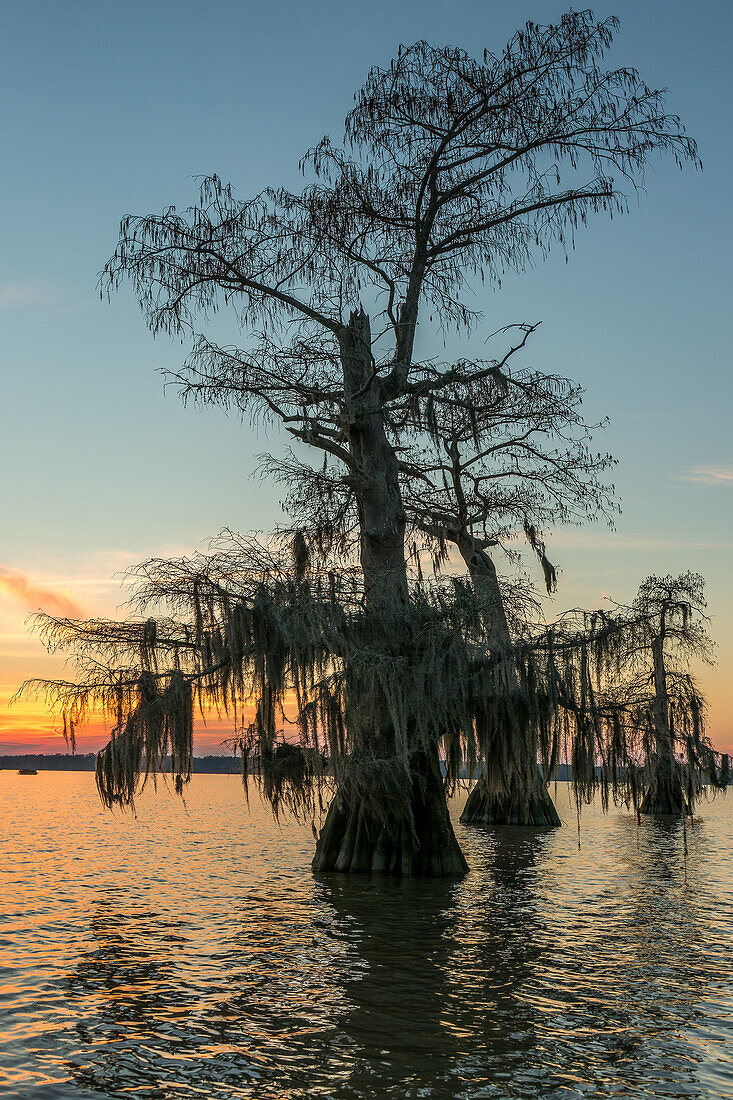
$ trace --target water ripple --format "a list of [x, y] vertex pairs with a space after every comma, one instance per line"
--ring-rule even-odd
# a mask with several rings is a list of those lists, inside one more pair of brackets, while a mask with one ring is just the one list
[[0, 936], [0, 1092], [3, 1097], [76, 1100], [128, 1095], [143, 1100], [405, 1097], [514, 1100], [581, 1097], [733, 1097], [733, 969], [729, 958], [733, 885], [733, 803], [717, 799], [687, 831], [687, 860], [678, 823], [637, 822], [618, 810], [605, 818], [592, 806], [583, 817], [580, 850], [575, 827], [546, 832], [457, 828], [472, 871], [462, 883], [373, 881], [309, 874], [312, 834], [298, 825], [276, 826], [255, 799], [248, 809], [235, 778], [196, 775], [185, 807], [164, 792], [142, 798], [137, 818], [103, 813], [88, 774], [52, 773], [23, 777], [0, 774], [3, 831]]

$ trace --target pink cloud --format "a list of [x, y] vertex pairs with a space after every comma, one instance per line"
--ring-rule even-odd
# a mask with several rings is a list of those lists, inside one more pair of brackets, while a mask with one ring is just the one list
[[726, 484], [733, 485], [733, 468], [720, 466], [711, 466], [707, 467], [696, 467], [680, 476], [681, 480], [710, 485], [719, 485]]
[[65, 617], [76, 618], [83, 617], [84, 612], [80, 605], [67, 595], [50, 587], [34, 582], [25, 574], [9, 570], [0, 565], [0, 593], [5, 593], [24, 605], [29, 610], [42, 609]]

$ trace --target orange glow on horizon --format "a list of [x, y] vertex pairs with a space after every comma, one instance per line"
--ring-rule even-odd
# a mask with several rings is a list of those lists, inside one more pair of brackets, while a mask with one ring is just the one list
[[[42, 703], [27, 699], [9, 705], [13, 692], [0, 686], [0, 712], [2, 719], [0, 726], [0, 755], [40, 752], [72, 752], [64, 739], [61, 724]], [[226, 755], [229, 750], [224, 743], [234, 736], [233, 717], [210, 712], [204, 717], [195, 718], [194, 755]], [[76, 731], [76, 753], [96, 752], [108, 741], [110, 734], [110, 722], [97, 714]], [[709, 732], [717, 750], [733, 755], [733, 723], [719, 720], [711, 724]], [[254, 719], [255, 709], [253, 704], [238, 715], [239, 721], [249, 723]], [[733, 698], [728, 706], [710, 707], [711, 714], [730, 714], [733, 709]]]
[[[21, 700], [11, 704], [13, 691], [0, 686], [0, 712], [2, 719], [0, 726], [0, 755], [41, 752], [46, 753], [71, 753], [72, 749], [63, 737], [63, 725], [41, 701]], [[195, 755], [226, 755], [229, 750], [224, 743], [234, 736], [233, 716], [222, 716], [209, 712], [204, 717], [198, 716], [195, 721], [194, 747]], [[98, 713], [76, 731], [76, 753], [96, 752], [109, 741], [111, 723]], [[248, 723], [254, 719], [255, 707], [251, 706], [238, 713], [238, 721]]]

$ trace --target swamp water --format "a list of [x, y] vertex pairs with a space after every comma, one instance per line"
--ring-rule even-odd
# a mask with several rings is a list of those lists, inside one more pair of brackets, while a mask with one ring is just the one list
[[273, 822], [253, 791], [247, 807], [238, 777], [195, 775], [184, 806], [164, 789], [140, 798], [137, 818], [101, 810], [90, 773], [43, 773], [30, 777], [0, 772], [0, 1097], [50, 1100], [129, 1096], [135, 1100], [207, 1098], [338, 1098], [733, 1097], [733, 794], [700, 807], [700, 820], [689, 828], [686, 866], [680, 824], [636, 820], [623, 811], [585, 808], [580, 849], [567, 785], [559, 785], [555, 803], [567, 827], [549, 832], [456, 828], [472, 871], [463, 881], [380, 881], [310, 874], [311, 828]]

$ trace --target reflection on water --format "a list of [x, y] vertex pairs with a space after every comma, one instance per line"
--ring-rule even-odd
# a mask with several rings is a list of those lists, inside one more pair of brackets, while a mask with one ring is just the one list
[[551, 832], [458, 828], [472, 871], [463, 882], [396, 882], [309, 875], [310, 830], [274, 824], [255, 801], [248, 811], [236, 779], [196, 775], [186, 809], [166, 794], [143, 799], [138, 818], [110, 817], [97, 806], [91, 775], [42, 773], [32, 779], [1, 774], [3, 851], [0, 955], [3, 965], [0, 1095], [78, 1100], [124, 1095], [140, 1098], [457, 1097], [732, 1097], [733, 996], [730, 925], [733, 895], [733, 802], [716, 801], [689, 830], [686, 863], [680, 825], [587, 810], [580, 851], [573, 827]]

